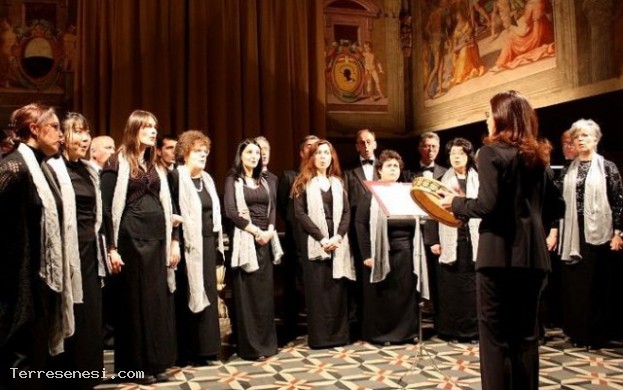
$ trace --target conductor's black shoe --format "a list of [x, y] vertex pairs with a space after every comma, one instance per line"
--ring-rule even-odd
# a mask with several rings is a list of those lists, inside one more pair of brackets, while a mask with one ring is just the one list
[[156, 378], [152, 375], [148, 375], [143, 378], [137, 379], [134, 382], [140, 385], [150, 385], [156, 383]]
[[169, 375], [168, 375], [164, 372], [160, 372], [162, 373], [157, 373], [155, 376], [155, 382], [160, 383], [169, 381]]

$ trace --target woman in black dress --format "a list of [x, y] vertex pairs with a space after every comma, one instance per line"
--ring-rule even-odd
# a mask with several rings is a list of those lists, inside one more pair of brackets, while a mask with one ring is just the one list
[[[435, 326], [438, 333], [442, 338], [459, 341], [475, 341], [478, 337], [478, 329], [476, 305], [476, 277], [475, 266], [479, 235], [478, 230], [480, 223], [480, 218], [470, 218], [457, 228], [450, 227], [439, 223], [439, 232], [441, 252], [437, 269], [438, 303], [438, 309]], [[442, 183], [471, 199], [477, 198], [479, 185], [478, 174], [475, 168], [473, 146], [468, 140], [461, 138], [456, 138], [445, 144], [451, 166], [441, 179]]]
[[[376, 344], [385, 345], [413, 342], [418, 337], [418, 304], [417, 277], [414, 273], [414, 253], [415, 223], [414, 219], [404, 220], [388, 220], [371, 194], [367, 193], [358, 205], [355, 221], [359, 244], [364, 266], [363, 281], [363, 312], [362, 331], [363, 339]], [[397, 182], [404, 164], [401, 156], [393, 150], [383, 150], [376, 162], [375, 167], [382, 181]], [[389, 245], [384, 247], [386, 241]]]
[[308, 341], [310, 348], [318, 349], [346, 345], [349, 341], [347, 288], [346, 279], [355, 280], [355, 271], [347, 236], [350, 219], [349, 205], [342, 178], [342, 174], [336, 152], [331, 144], [326, 140], [320, 140], [313, 145], [301, 164], [301, 172], [293, 184], [292, 193], [299, 237], [301, 260], [303, 272], [307, 311]]
[[[62, 203], [59, 190], [54, 180], [52, 171], [43, 163], [45, 159], [58, 153], [63, 139], [59, 121], [53, 108], [38, 104], [30, 104], [14, 111], [11, 116], [11, 129], [17, 137], [12, 143], [17, 147], [0, 161], [0, 246], [3, 268], [0, 275], [0, 363], [3, 368], [0, 374], [0, 388], [21, 389], [43, 388], [45, 379], [23, 379], [12, 376], [8, 367], [33, 370], [49, 369], [49, 356], [61, 353], [64, 348], [64, 339], [73, 333], [73, 306], [71, 291], [67, 289], [70, 270], [63, 266], [64, 262], [61, 239], [62, 217]], [[64, 314], [65, 322], [57, 323], [52, 320], [61, 317], [60, 308]]]
[[213, 361], [218, 360], [221, 345], [219, 325], [218, 300], [216, 280], [216, 266], [223, 261], [223, 238], [220, 205], [213, 178], [204, 170], [211, 145], [210, 139], [200, 131], [192, 130], [183, 133], [178, 140], [176, 153], [184, 162], [169, 174], [170, 187], [175, 208], [183, 219], [180, 241], [183, 248], [182, 259], [176, 273], [177, 286], [176, 297], [176, 325], [178, 345], [178, 361], [182, 364], [191, 364], [197, 366], [213, 365]]
[[259, 145], [253, 140], [247, 139], [239, 144], [232, 173], [226, 178], [224, 196], [224, 206], [226, 215], [233, 225], [233, 232], [229, 235], [231, 244], [231, 260], [233, 287], [235, 334], [237, 338], [238, 355], [245, 360], [262, 360], [277, 353], [277, 343], [274, 302], [273, 267], [272, 257], [276, 263], [280, 260], [282, 253], [274, 226], [276, 214], [275, 194], [271, 193], [268, 181], [261, 175], [262, 169]]
[[575, 345], [598, 348], [607, 340], [611, 319], [610, 302], [614, 302], [614, 280], [612, 276], [616, 259], [613, 255], [613, 251], [620, 251], [623, 247], [621, 235], [623, 228], [623, 189], [620, 174], [615, 164], [597, 153], [597, 146], [603, 134], [595, 121], [582, 119], [573, 123], [571, 137], [575, 144], [578, 155], [562, 174], [562, 190], [567, 207], [560, 234], [562, 271], [563, 330]]
[[[68, 370], [99, 371], [103, 366], [102, 333], [102, 300], [101, 279], [105, 276], [104, 263], [98, 247], [97, 235], [101, 225], [102, 215], [99, 174], [92, 165], [85, 160], [91, 143], [90, 127], [85, 117], [77, 113], [68, 113], [62, 124], [66, 141], [62, 156], [47, 161], [55, 172], [59, 183], [63, 200], [64, 238], [63, 243], [66, 256], [72, 270], [72, 290], [74, 298], [75, 332], [67, 341], [65, 354], [60, 355], [55, 368]], [[63, 388], [91, 388], [101, 380], [95, 379], [84, 379], [63, 383]]]
[[172, 206], [166, 174], [156, 167], [154, 149], [157, 132], [157, 121], [153, 113], [137, 110], [130, 115], [125, 128], [123, 144], [118, 152], [110, 158], [101, 175], [104, 221], [109, 256], [116, 290], [117, 302], [115, 328], [115, 370], [139, 370], [145, 373], [142, 384], [169, 380], [164, 371], [175, 363], [176, 349], [174, 322], [173, 292], [175, 288], [175, 277], [173, 271], [180, 258], [179, 242], [172, 240]]

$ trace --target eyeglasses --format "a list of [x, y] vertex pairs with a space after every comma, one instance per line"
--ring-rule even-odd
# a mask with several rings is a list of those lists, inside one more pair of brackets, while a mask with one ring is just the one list
[[366, 145], [370, 145], [374, 143], [376, 141], [374, 140], [360, 140], [356, 142], [358, 143], [357, 144], [362, 146]]

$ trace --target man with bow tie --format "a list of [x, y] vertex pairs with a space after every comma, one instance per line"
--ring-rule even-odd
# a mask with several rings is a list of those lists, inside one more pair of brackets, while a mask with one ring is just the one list
[[[425, 132], [420, 135], [418, 146], [419, 158], [418, 167], [413, 171], [404, 171], [404, 178], [410, 181], [417, 177], [427, 177], [439, 180], [448, 169], [435, 163], [440, 147], [440, 138], [435, 132]], [[437, 296], [438, 292], [436, 271], [439, 266], [438, 261], [441, 249], [439, 242], [439, 223], [432, 219], [426, 221], [422, 227], [422, 233], [427, 261], [430, 297], [434, 311], [436, 311], [438, 301]]]
[[361, 129], [356, 134], [355, 143], [355, 147], [358, 153], [357, 164], [350, 169], [345, 171], [346, 189], [347, 187], [349, 201], [351, 208], [351, 221], [349, 235], [351, 250], [355, 260], [355, 266], [357, 279], [351, 289], [350, 304], [350, 314], [351, 326], [350, 333], [352, 341], [357, 341], [361, 333], [360, 327], [362, 314], [362, 290], [363, 260], [360, 255], [358, 242], [356, 238], [354, 218], [356, 215], [356, 208], [360, 201], [368, 191], [364, 181], [379, 180], [378, 173], [374, 166], [376, 161], [375, 152], [377, 144], [374, 132], [369, 129]]

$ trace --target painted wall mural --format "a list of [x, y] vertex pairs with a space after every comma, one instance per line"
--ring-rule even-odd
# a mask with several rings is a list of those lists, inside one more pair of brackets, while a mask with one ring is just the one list
[[328, 111], [387, 111], [388, 102], [387, 93], [387, 70], [385, 66], [385, 55], [374, 49], [380, 46], [381, 29], [377, 22], [383, 9], [377, 2], [370, 0], [336, 0], [325, 2], [325, 69]]
[[[425, 0], [421, 9], [424, 24], [421, 30], [424, 54], [422, 58], [422, 71], [425, 105], [427, 106], [464, 96], [493, 85], [505, 83], [511, 78], [528, 76], [556, 66], [556, 51], [554, 33], [554, 14], [550, 0]], [[500, 77], [502, 72], [511, 73]]]
[[15, 0], [4, 2], [0, 6], [0, 92], [45, 91], [56, 87], [64, 88], [67, 74], [75, 71], [78, 50], [77, 43], [77, 0]]

